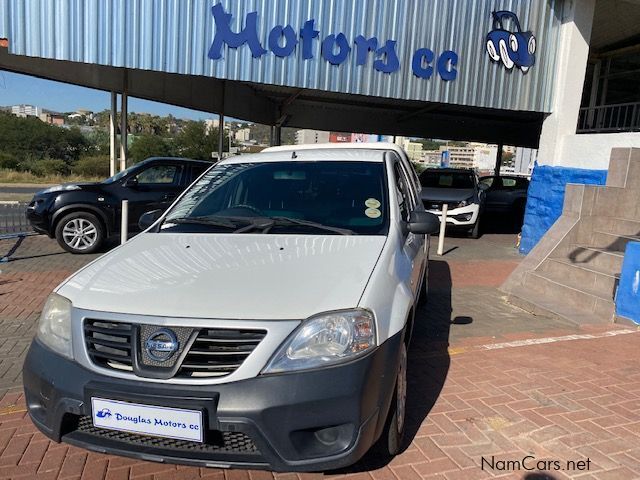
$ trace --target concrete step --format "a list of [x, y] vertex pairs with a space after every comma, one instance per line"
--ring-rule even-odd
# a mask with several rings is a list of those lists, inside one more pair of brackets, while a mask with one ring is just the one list
[[589, 314], [594, 315], [602, 320], [602, 322], [612, 322], [615, 311], [615, 306], [612, 298], [608, 295], [604, 295], [593, 289], [580, 288], [580, 289], [567, 285], [562, 275], [538, 271], [532, 271], [527, 273], [524, 283], [525, 288], [540, 296], [542, 301], [551, 305], [558, 305], [553, 308], [557, 310], [564, 305], [580, 311], [584, 314]]
[[591, 292], [595, 292], [604, 298], [615, 298], [615, 293], [619, 280], [619, 273], [615, 273], [595, 267], [572, 263], [568, 259], [554, 258], [548, 258], [538, 270], [553, 279], [560, 279], [561, 283], [579, 290], [585, 290]]
[[615, 218], [605, 218], [603, 222], [606, 222], [606, 229], [602, 229], [596, 228], [596, 230], [604, 231], [608, 231], [612, 233], [623, 235], [640, 236], [640, 220], [633, 220], [621, 218], [613, 217]]
[[592, 246], [618, 252], [624, 252], [626, 247], [627, 243], [640, 241], [640, 236], [636, 235], [627, 235], [597, 230], [592, 233]]
[[573, 264], [582, 266], [614, 275], [620, 273], [624, 256], [622, 252], [603, 248], [572, 244], [567, 248], [559, 256], [553, 255], [552, 258], [562, 258]]
[[512, 290], [507, 298], [507, 302], [513, 305], [537, 316], [553, 316], [577, 325], [594, 324], [607, 324], [612, 323], [612, 320], [602, 316], [587, 312], [576, 307], [553, 300], [548, 300], [540, 296], [535, 294], [530, 290], [520, 286]]

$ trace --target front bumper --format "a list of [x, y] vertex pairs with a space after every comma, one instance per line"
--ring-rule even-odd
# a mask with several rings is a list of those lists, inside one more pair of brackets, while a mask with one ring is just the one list
[[26, 216], [34, 231], [51, 236], [53, 236], [53, 232], [51, 230], [51, 218], [50, 201], [48, 198], [39, 196], [36, 195], [28, 205], [26, 211]]
[[[145, 460], [215, 467], [269, 468], [280, 471], [306, 471], [329, 470], [349, 465], [361, 458], [381, 434], [394, 390], [401, 334], [397, 334], [365, 357], [343, 365], [303, 372], [263, 376], [226, 384], [190, 386], [124, 380], [99, 374], [61, 357], [34, 340], [27, 355], [23, 371], [24, 388], [29, 413], [36, 426], [48, 437], [58, 442], [62, 441], [95, 451], [132, 457]], [[96, 428], [91, 423], [91, 400], [93, 396], [145, 404], [203, 410], [206, 428], [205, 443], [169, 440]]]
[[[480, 208], [479, 204], [474, 203], [464, 207], [449, 209], [447, 212], [447, 225], [457, 227], [473, 227], [478, 219]], [[427, 211], [438, 216], [441, 221], [442, 218], [442, 210], [429, 209]]]

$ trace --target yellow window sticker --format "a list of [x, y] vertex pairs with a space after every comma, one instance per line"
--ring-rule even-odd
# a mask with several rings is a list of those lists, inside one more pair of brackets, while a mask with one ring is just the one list
[[374, 198], [369, 198], [364, 202], [367, 207], [374, 209], [378, 209], [381, 205], [380, 201]]
[[379, 209], [375, 208], [367, 208], [364, 213], [365, 213], [366, 216], [370, 218], [378, 218], [381, 216], [381, 212]]

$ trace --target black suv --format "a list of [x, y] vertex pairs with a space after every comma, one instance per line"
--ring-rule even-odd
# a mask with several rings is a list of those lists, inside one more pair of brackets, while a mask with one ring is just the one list
[[179, 158], [162, 158], [154, 157], [143, 161], [101, 182], [65, 184], [53, 187], [37, 192], [27, 208], [27, 217], [35, 231], [55, 237], [62, 248], [73, 253], [91, 253], [99, 249], [106, 238], [120, 233], [121, 205], [123, 200], [128, 200], [129, 210], [128, 232], [139, 232], [138, 221], [143, 212], [158, 209], [166, 209], [180, 193], [207, 169], [212, 165], [208, 162]]

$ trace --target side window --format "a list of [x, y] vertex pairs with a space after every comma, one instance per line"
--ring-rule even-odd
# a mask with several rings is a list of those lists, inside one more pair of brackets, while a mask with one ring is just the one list
[[494, 180], [495, 177], [484, 177], [486, 178], [482, 178], [479, 183], [482, 184], [486, 185], [486, 187], [490, 188], [493, 186]]
[[513, 189], [517, 188], [517, 183], [516, 179], [512, 178], [503, 178], [503, 185], [504, 189]]
[[180, 180], [180, 176], [182, 168], [175, 165], [157, 165], [144, 170], [136, 176], [139, 185], [163, 185], [178, 184]]
[[410, 201], [410, 191], [408, 187], [406, 178], [403, 173], [399, 164], [400, 163], [394, 162], [394, 173], [396, 188], [396, 193], [400, 210], [401, 218], [406, 221], [408, 221], [410, 212], [412, 207]]

